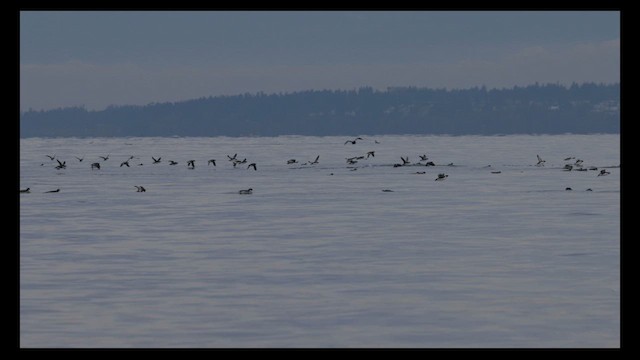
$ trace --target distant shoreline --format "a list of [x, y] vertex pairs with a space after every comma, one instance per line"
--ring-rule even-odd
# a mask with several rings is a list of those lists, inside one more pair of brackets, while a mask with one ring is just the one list
[[604, 84], [586, 83], [567, 86], [553, 84], [497, 89], [477, 88], [454, 90], [407, 87], [398, 87], [380, 91], [367, 87], [349, 91], [315, 90], [281, 94], [268, 94], [262, 93], [212, 97], [171, 103], [154, 103], [143, 106], [112, 106], [100, 111], [91, 111], [81, 107], [64, 108], [45, 111], [27, 111], [20, 116], [20, 137], [190, 137], [241, 136], [266, 137], [286, 135], [316, 136], [389, 135], [417, 134], [432, 135], [502, 135], [525, 134], [572, 134], [620, 133], [620, 84]]

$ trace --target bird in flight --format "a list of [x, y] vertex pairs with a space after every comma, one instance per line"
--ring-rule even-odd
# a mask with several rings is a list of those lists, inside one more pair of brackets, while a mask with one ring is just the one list
[[247, 169], [251, 168], [252, 166], [256, 172], [257, 171], [256, 164], [257, 163], [252, 163], [248, 165]]
[[345, 144], [350, 143], [354, 145], [356, 144], [357, 140], [364, 140], [360, 137], [358, 137], [353, 140], [349, 140], [345, 141], [344, 145], [347, 145]]
[[153, 164], [156, 164], [161, 162], [161, 157], [160, 157], [157, 159], [152, 156]]
[[310, 162], [308, 163], [312, 165], [314, 164], [318, 164], [319, 158], [320, 156], [318, 155], [315, 159], [314, 161]]
[[137, 192], [146, 192], [146, 189], [142, 186], [134, 186], [137, 190]]
[[537, 155], [537, 159], [538, 161], [536, 165], [537, 166], [544, 166], [544, 164], [546, 161], [542, 159], [539, 155]]

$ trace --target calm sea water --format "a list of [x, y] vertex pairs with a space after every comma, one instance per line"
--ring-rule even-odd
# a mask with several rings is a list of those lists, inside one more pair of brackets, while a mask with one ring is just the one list
[[[20, 343], [22, 347], [602, 347], [620, 347], [620, 144], [618, 135], [565, 135], [557, 136], [378, 136], [345, 145], [346, 137], [202, 138], [160, 138], [20, 139], [20, 186], [32, 192], [20, 195]], [[415, 165], [425, 153], [437, 166], [392, 166], [406, 157]], [[594, 166], [599, 170], [563, 171], [563, 165], [584, 159], [583, 168]], [[376, 154], [349, 166], [344, 158], [363, 156], [370, 150]], [[248, 161], [234, 168], [226, 155], [235, 155]], [[67, 168], [58, 170], [46, 154], [66, 162]], [[254, 188], [252, 195], [238, 195], [239, 189]], [[449, 175], [444, 181], [434, 181], [440, 172]], [[91, 162], [101, 162], [101, 170], [90, 169]], [[546, 161], [543, 166], [536, 166], [538, 153]], [[318, 164], [302, 165], [320, 155]], [[196, 168], [188, 169], [186, 161], [194, 159]], [[610, 175], [596, 176], [604, 166]], [[119, 165], [133, 155], [129, 167]], [[288, 159], [297, 159], [299, 164], [286, 165]], [[147, 192], [136, 192], [135, 186], [144, 186]], [[255, 161], [258, 171], [246, 168]], [[151, 157], [163, 159], [154, 165]], [[216, 158], [216, 166], [206, 164]]]

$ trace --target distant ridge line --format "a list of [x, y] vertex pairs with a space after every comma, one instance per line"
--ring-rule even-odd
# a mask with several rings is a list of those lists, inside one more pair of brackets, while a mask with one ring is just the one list
[[555, 84], [537, 84], [521, 87], [487, 89], [483, 86], [464, 89], [440, 89], [409, 87], [390, 87], [383, 91], [365, 87], [352, 90], [311, 90], [288, 93], [259, 93], [208, 97], [177, 102], [153, 103], [146, 105], [110, 106], [103, 110], [87, 110], [82, 107], [72, 107], [41, 111], [28, 111], [20, 115], [20, 137], [29, 137], [211, 136], [263, 136], [296, 135], [326, 136], [339, 135], [429, 134], [470, 135], [620, 133], [620, 84], [574, 83], [570, 86]]

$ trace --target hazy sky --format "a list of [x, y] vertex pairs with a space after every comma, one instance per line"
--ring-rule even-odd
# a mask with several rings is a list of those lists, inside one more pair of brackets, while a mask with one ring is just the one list
[[22, 11], [20, 15], [20, 87], [21, 109], [46, 109], [83, 104], [87, 109], [102, 109], [111, 104], [142, 104], [262, 91], [269, 93], [313, 89], [351, 89], [366, 85], [381, 89], [391, 86], [465, 88], [474, 86], [505, 87], [535, 83], [620, 82], [620, 12], [586, 11], [517, 12], [493, 11], [452, 12], [436, 11], [348, 11], [314, 12], [287, 11], [227, 12], [154, 11], [150, 12]]

